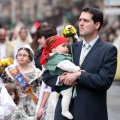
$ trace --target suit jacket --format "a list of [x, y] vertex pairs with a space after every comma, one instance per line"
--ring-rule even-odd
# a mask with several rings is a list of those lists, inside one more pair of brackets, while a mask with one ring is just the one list
[[[117, 62], [117, 51], [116, 47], [109, 43], [105, 42], [104, 42], [99, 38], [92, 48], [91, 49], [84, 60], [81, 66], [81, 69], [87, 71], [85, 72], [81, 72], [81, 74], [77, 81], [76, 89], [77, 93], [77, 97], [71, 100], [70, 112], [71, 111], [74, 117], [74, 120], [108, 120], [107, 109], [107, 102], [106, 104], [107, 98], [106, 100], [107, 95], [107, 91], [111, 85], [113, 81], [116, 72]], [[81, 41], [72, 45], [73, 55], [74, 64], [79, 65], [79, 61], [82, 45], [82, 41]], [[55, 87], [56, 83], [56, 76], [50, 76], [48, 71], [46, 71], [43, 75], [43, 79], [46, 84], [52, 86], [50, 87]], [[67, 118], [63, 117], [61, 114], [61, 98], [60, 98], [57, 105], [56, 110], [55, 116], [55, 120], [67, 120]], [[59, 118], [61, 119], [56, 119]]]

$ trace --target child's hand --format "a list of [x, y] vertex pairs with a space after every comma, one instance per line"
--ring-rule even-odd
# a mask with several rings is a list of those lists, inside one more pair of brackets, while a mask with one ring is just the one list
[[44, 111], [43, 107], [42, 109], [41, 107], [38, 111], [36, 116], [37, 120], [40, 120]]

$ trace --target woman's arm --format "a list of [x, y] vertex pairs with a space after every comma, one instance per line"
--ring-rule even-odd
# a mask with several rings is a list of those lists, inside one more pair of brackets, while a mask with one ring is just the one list
[[39, 109], [37, 113], [37, 117], [36, 115], [37, 119], [37, 120], [41, 120], [39, 119], [41, 118], [44, 111], [44, 108], [47, 102], [50, 95], [50, 92], [45, 92], [44, 91], [43, 96]]

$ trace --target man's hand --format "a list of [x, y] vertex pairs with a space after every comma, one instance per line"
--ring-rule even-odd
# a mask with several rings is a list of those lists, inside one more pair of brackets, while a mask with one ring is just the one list
[[64, 83], [65, 79], [66, 72], [64, 72], [60, 77], [60, 83]]
[[78, 72], [71, 73], [69, 72], [65, 72], [64, 75], [64, 84], [70, 86], [76, 84], [76, 81], [79, 76], [80, 76], [81, 72], [82, 71], [78, 71]]

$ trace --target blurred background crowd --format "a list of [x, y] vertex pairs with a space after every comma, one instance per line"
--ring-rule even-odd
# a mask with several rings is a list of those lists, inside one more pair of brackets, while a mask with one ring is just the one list
[[[34, 51], [39, 47], [38, 44], [35, 44], [35, 35], [37, 31], [40, 27], [46, 26], [49, 24], [53, 25], [56, 27], [58, 35], [59, 34], [61, 34], [61, 30], [63, 29], [65, 21], [67, 21], [71, 24], [76, 28], [78, 32], [78, 36], [80, 37], [78, 28], [79, 18], [80, 12], [83, 7], [88, 6], [94, 7], [98, 8], [102, 10], [104, 14], [104, 23], [102, 28], [99, 33], [102, 39], [102, 40], [113, 43], [118, 49], [120, 52], [120, 1], [118, 0], [101, 0], [97, 1], [93, 0], [0, 0], [0, 28], [5, 28], [7, 33], [5, 37], [8, 41], [11, 41], [17, 47], [14, 47], [14, 51], [23, 45], [27, 43], [31, 44], [31, 48], [32, 47]], [[22, 38], [24, 40], [21, 42]], [[2, 47], [1, 50], [2, 52]], [[14, 55], [15, 57], [15, 52]]]

